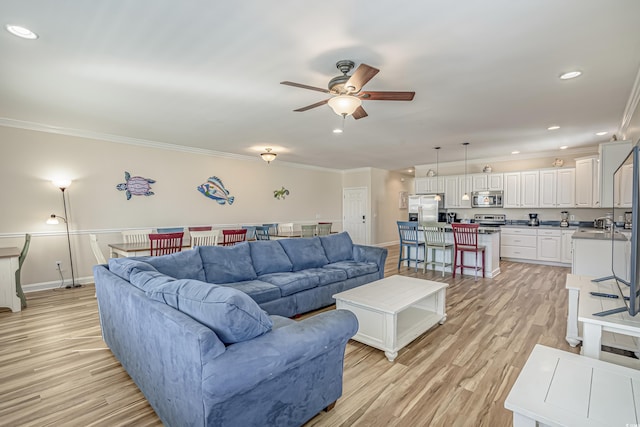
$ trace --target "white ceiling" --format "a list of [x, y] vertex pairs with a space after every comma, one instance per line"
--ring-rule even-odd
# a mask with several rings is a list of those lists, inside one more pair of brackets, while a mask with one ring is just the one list
[[[640, 66], [640, 0], [476, 0], [324, 1], [320, 2], [247, 0], [241, 2], [201, 0], [117, 0], [101, 1], [1, 0], [0, 13], [2, 24], [24, 25], [39, 34], [39, 40], [27, 41], [0, 30], [0, 116], [5, 123], [24, 122], [252, 156], [271, 146], [280, 155], [277, 160], [340, 169], [368, 166], [392, 170], [433, 162], [433, 147], [441, 144], [440, 162], [463, 159], [462, 141], [470, 141], [468, 159], [504, 156], [517, 149], [523, 153], [554, 150], [565, 144], [573, 148], [594, 145], [617, 133]], [[280, 85], [283, 79], [324, 88], [331, 78], [340, 74], [334, 63], [342, 58], [368, 64], [381, 70], [366, 86], [365, 90], [413, 90], [417, 94], [412, 102], [363, 101], [369, 116], [360, 120], [347, 119], [343, 135], [330, 132], [343, 121], [325, 105], [300, 114], [291, 110], [325, 99], [327, 94]], [[584, 72], [580, 78], [561, 82], [558, 74], [575, 68]], [[547, 131], [548, 125], [561, 125], [559, 130]], [[597, 131], [609, 131], [607, 136], [595, 136]]]

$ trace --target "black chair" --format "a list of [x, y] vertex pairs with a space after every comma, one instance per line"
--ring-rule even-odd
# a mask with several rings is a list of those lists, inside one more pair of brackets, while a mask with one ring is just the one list
[[[419, 236], [419, 230], [418, 223], [414, 221], [397, 221], [398, 228], [400, 239], [400, 254], [398, 264], [398, 269], [399, 271], [402, 261], [408, 260], [408, 267], [410, 267], [410, 263], [413, 259], [415, 263], [415, 270], [417, 273], [418, 267], [418, 263], [424, 261], [424, 258], [419, 260], [419, 248], [423, 247], [423, 254], [425, 253], [424, 249], [425, 245], [425, 241], [420, 241]], [[415, 249], [415, 255], [412, 259], [411, 255], [412, 249]], [[403, 257], [404, 248], [406, 248], [407, 256]]]

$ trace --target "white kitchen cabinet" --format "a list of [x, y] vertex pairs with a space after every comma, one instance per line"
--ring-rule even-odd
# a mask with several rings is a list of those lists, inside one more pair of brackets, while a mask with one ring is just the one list
[[460, 188], [459, 187], [458, 176], [445, 176], [444, 179], [445, 206], [445, 208], [456, 208], [460, 207], [461, 198], [462, 194], [459, 192]]
[[561, 244], [562, 246], [562, 232], [558, 229], [539, 229], [537, 232], [537, 260], [553, 262], [560, 262], [562, 257]]
[[481, 174], [475, 174], [471, 175], [472, 185], [472, 191], [502, 191], [504, 187], [503, 186], [503, 173], [495, 173], [487, 174], [483, 173]]
[[521, 190], [520, 181], [520, 172], [512, 172], [504, 174], [504, 189], [503, 202], [504, 208], [520, 208], [520, 194]]
[[570, 168], [564, 169], [547, 169], [539, 171], [540, 186], [539, 191], [539, 207], [547, 208], [568, 207], [574, 207], [575, 193], [575, 169]]
[[582, 207], [589, 208], [594, 207], [598, 208], [600, 204], [599, 195], [599, 159], [595, 156], [576, 159], [575, 176], [575, 203], [576, 207]]
[[416, 194], [429, 194], [444, 193], [444, 177], [428, 177], [424, 178], [415, 178], [415, 190]]
[[615, 178], [618, 180], [615, 187], [618, 191], [614, 195], [614, 203], [615, 207], [625, 207], [632, 208], [633, 186], [633, 164], [629, 164], [622, 167], [621, 173]]
[[537, 230], [533, 228], [521, 228], [501, 227], [501, 242], [500, 255], [501, 257], [510, 258], [536, 260], [537, 258]]
[[520, 207], [527, 208], [535, 208], [539, 206], [539, 171], [525, 171], [520, 173], [520, 181], [521, 187], [520, 196]]
[[471, 200], [462, 200], [462, 195], [466, 192], [471, 196], [471, 176], [467, 176], [465, 181], [465, 175], [455, 176], [448, 176], [444, 177], [445, 208], [471, 208]]
[[626, 157], [631, 149], [632, 145], [630, 141], [618, 141], [614, 142], [603, 143], [599, 145], [600, 165], [600, 176], [599, 180], [600, 184], [600, 207], [606, 208], [613, 207], [614, 200], [613, 187], [613, 175], [615, 171]]
[[567, 229], [561, 231], [562, 238], [561, 247], [561, 262], [563, 263], [572, 264], [572, 251], [573, 253], [572, 244], [572, 237], [575, 231], [576, 230], [565, 230]]
[[[465, 176], [463, 175], [458, 177], [460, 199], [459, 208], [471, 208], [471, 202], [472, 182], [471, 176]], [[462, 196], [466, 193], [469, 197], [468, 200], [462, 200]]]

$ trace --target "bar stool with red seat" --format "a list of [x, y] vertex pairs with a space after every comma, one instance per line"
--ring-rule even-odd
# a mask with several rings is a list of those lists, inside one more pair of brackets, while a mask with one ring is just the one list
[[[482, 277], [485, 278], [485, 246], [478, 246], [478, 234], [479, 224], [451, 223], [454, 235], [455, 257], [454, 255], [453, 273], [452, 275], [455, 279], [456, 270], [459, 266], [461, 270], [462, 275], [465, 267], [474, 269], [474, 276], [477, 280], [477, 272], [479, 268], [482, 268]], [[475, 253], [475, 266], [464, 265], [464, 252], [471, 252]], [[482, 266], [478, 267], [478, 252], [482, 252]], [[458, 265], [458, 254], [460, 254], [460, 262]]]

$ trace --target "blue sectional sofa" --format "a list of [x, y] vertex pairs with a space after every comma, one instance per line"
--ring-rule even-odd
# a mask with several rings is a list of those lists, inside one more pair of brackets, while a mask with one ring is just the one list
[[382, 278], [387, 254], [385, 249], [353, 244], [347, 233], [321, 237], [249, 242], [230, 247], [200, 247], [168, 256], [111, 259], [108, 264], [93, 267], [103, 336], [108, 346], [139, 387], [166, 426], [296, 426], [304, 423], [336, 401], [342, 395], [342, 370], [346, 343], [357, 331], [358, 325], [354, 314], [343, 310], [326, 311], [298, 322], [287, 317], [333, 304], [332, 294]]

